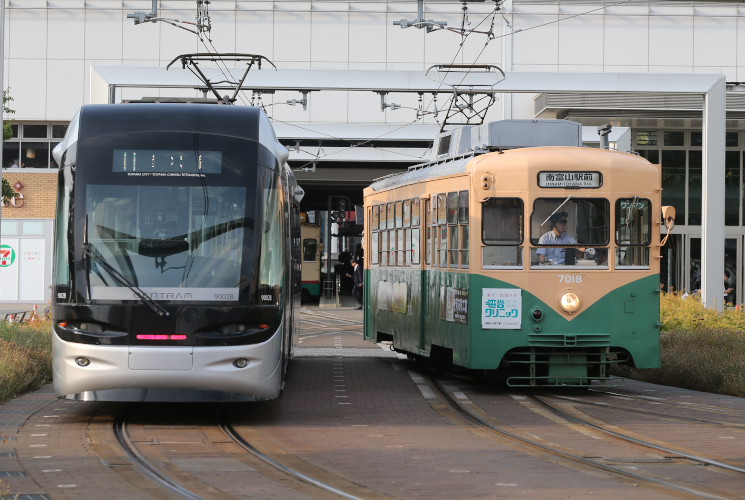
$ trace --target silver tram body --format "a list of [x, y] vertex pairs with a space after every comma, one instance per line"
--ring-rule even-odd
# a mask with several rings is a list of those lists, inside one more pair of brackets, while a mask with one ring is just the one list
[[55, 394], [72, 399], [126, 401], [238, 401], [275, 399], [281, 392], [285, 371], [296, 344], [295, 311], [300, 299], [299, 200], [303, 195], [286, 163], [287, 156], [262, 109], [235, 106], [175, 103], [84, 105], [71, 124], [64, 140], [54, 151], [60, 167], [56, 232], [53, 313], [53, 365]]

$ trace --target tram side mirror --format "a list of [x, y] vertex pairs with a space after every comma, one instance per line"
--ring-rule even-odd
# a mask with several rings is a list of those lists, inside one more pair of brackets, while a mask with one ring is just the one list
[[674, 221], [676, 216], [676, 210], [674, 206], [661, 206], [663, 223], [668, 229], [668, 231], [672, 230], [674, 225]]
[[676, 215], [676, 211], [675, 207], [671, 206], [661, 206], [662, 216], [662, 223], [667, 227], [667, 233], [660, 243], [660, 247], [664, 246], [667, 242], [671, 232], [674, 226], [674, 220]]

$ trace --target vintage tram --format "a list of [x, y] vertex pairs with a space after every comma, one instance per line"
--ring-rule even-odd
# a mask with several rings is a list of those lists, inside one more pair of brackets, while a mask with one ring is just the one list
[[504, 375], [509, 386], [582, 386], [615, 380], [608, 368], [617, 363], [646, 369], [660, 366], [659, 328], [661, 191], [661, 168], [634, 154], [581, 146], [581, 125], [564, 120], [508, 120], [446, 132], [435, 141], [433, 161], [378, 180], [365, 189], [365, 339], [372, 341], [390, 341], [396, 351], [468, 369]]

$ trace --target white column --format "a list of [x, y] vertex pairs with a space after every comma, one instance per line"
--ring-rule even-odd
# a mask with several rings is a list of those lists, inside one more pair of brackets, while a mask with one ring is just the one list
[[[6, 30], [5, 23], [5, 0], [0, 0], [0, 90], [5, 90], [4, 79], [4, 42]], [[2, 184], [3, 148], [0, 146], [0, 187]], [[0, 111], [0, 129], [1, 131], [4, 124], [2, 111]], [[0, 223], [2, 220], [2, 208], [0, 204]], [[0, 144], [2, 144], [3, 140], [0, 140]]]
[[725, 179], [726, 86], [724, 74], [704, 95], [702, 131], [703, 135], [703, 190], [702, 206], [703, 210], [702, 233], [702, 299], [705, 306], [722, 311], [724, 302], [723, 296], [724, 248]]

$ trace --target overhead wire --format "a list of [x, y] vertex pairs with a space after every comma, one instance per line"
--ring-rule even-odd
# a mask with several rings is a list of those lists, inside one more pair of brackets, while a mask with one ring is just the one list
[[[482, 34], [487, 36], [487, 40], [474, 60], [474, 64], [479, 61], [492, 40], [514, 35], [592, 13], [610, 7], [638, 1], [640, 0], [623, 0], [551, 21], [525, 28], [514, 30], [512, 24], [507, 18], [501, 8], [503, 0], [495, 0], [494, 9], [489, 13], [473, 28], [466, 29], [468, 16], [467, 9], [467, 3], [463, 1], [463, 11], [460, 28], [436, 27], [431, 31], [447, 30], [461, 35], [461, 41], [449, 65], [454, 65], [466, 42], [472, 34]], [[418, 111], [414, 120], [374, 138], [363, 141], [356, 142], [329, 134], [321, 133], [320, 134], [339, 141], [348, 142], [350, 146], [322, 157], [317, 156], [316, 160], [304, 164], [299, 168], [303, 168], [321, 159], [373, 142], [416, 123], [426, 115], [432, 115], [436, 124], [442, 126], [439, 120], [439, 113], [450, 104], [443, 104], [441, 109], [437, 109], [437, 96], [440, 92], [444, 83], [440, 81], [437, 90], [431, 93], [432, 97], [425, 106], [420, 103], [420, 108], [402, 107], [397, 109], [410, 109]], [[156, 18], [152, 21], [160, 21], [197, 34], [202, 44], [210, 54], [219, 55], [210, 36], [203, 36], [203, 32], [211, 33], [211, 21], [209, 15], [209, 0], [197, 0], [197, 23], [175, 19]], [[501, 13], [504, 24], [512, 31], [499, 35], [494, 35], [494, 26], [497, 13]], [[219, 59], [216, 59], [217, 66], [227, 81], [234, 83], [231, 71], [223, 61], [221, 68]], [[307, 130], [319, 134], [318, 131], [305, 128], [301, 126], [272, 117], [273, 121]], [[261, 92], [258, 96], [261, 108], [269, 115], [267, 108], [285, 103], [274, 103], [266, 105], [261, 101]], [[488, 31], [481, 31], [477, 28], [491, 17], [491, 24]], [[242, 89], [239, 89], [238, 95], [244, 105], [251, 105], [247, 100]], [[465, 72], [458, 85], [462, 85], [472, 71], [469, 67]], [[192, 25], [197, 27], [196, 31], [179, 25], [179, 23]], [[374, 146], [373, 148], [388, 152], [393, 151]], [[424, 158], [411, 156], [419, 160]], [[450, 99], [456, 98], [454, 93]], [[205, 37], [210, 44], [205, 43]], [[450, 73], [449, 69], [446, 74]]]

